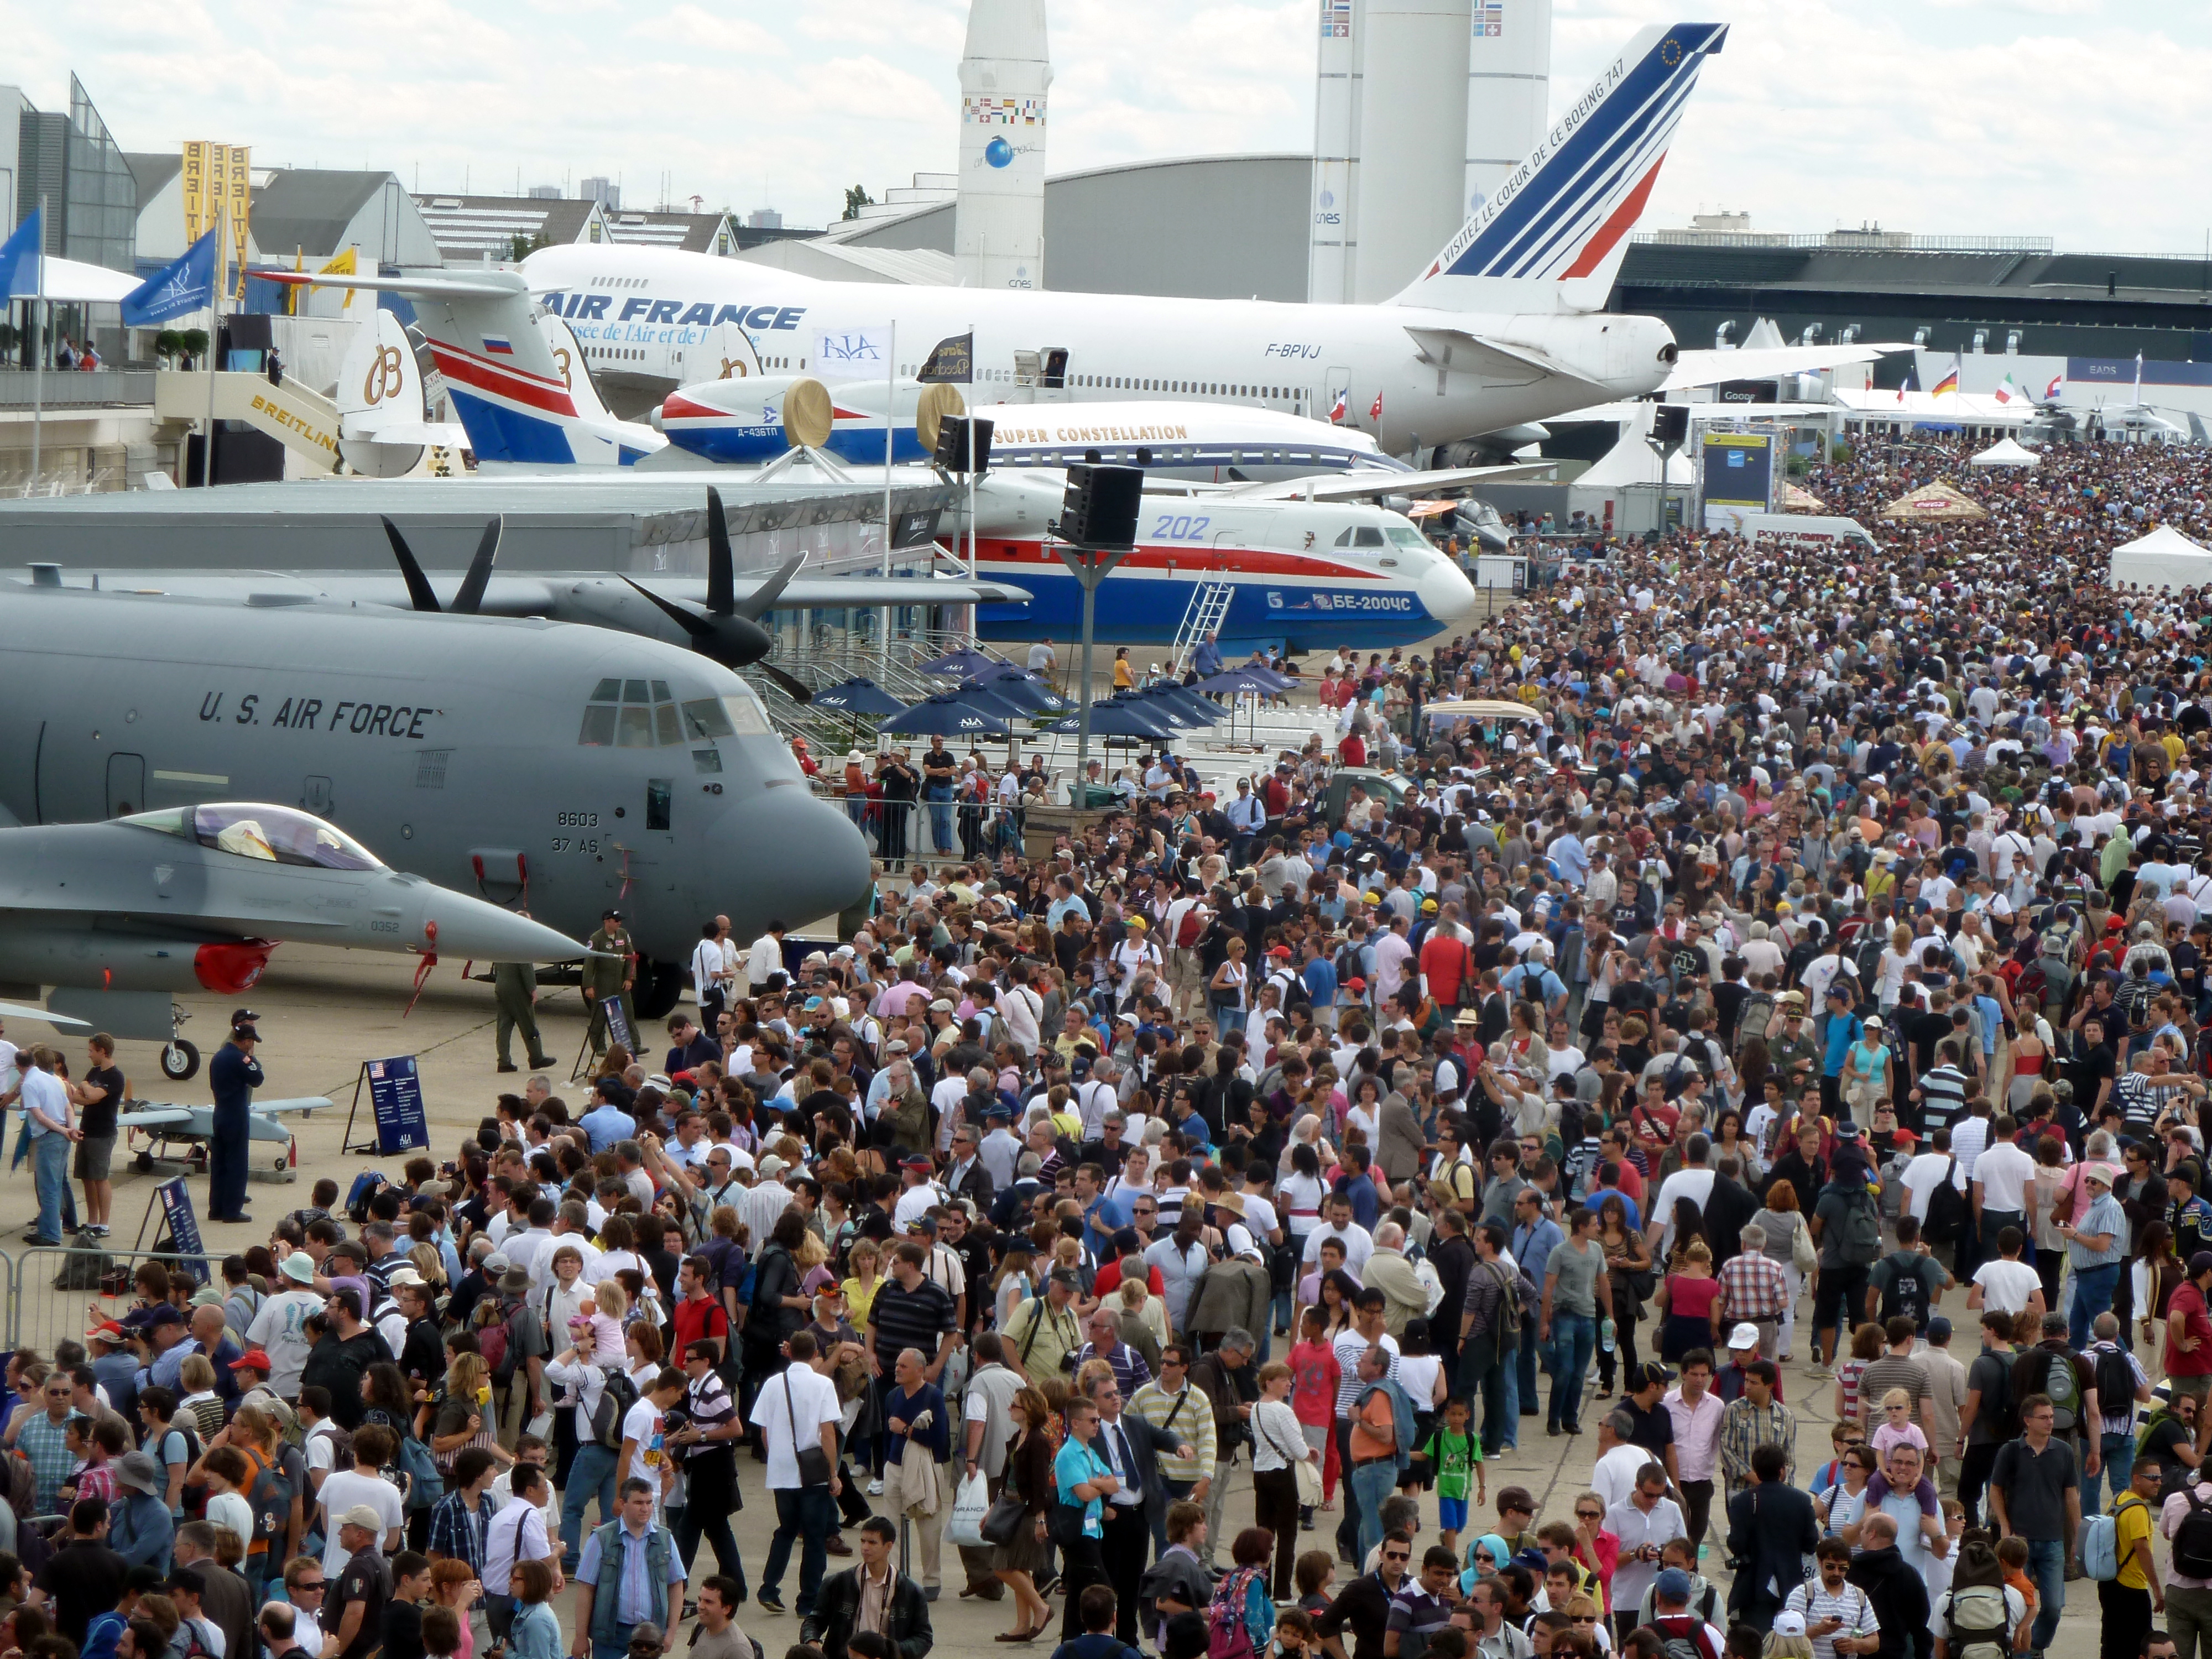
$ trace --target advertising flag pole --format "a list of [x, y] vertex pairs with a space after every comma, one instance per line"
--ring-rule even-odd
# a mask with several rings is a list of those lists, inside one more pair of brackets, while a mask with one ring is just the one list
[[47, 197], [43, 191], [40, 197], [37, 265], [33, 301], [30, 312], [33, 332], [33, 403], [29, 481], [24, 492], [27, 497], [36, 493], [41, 468], [43, 362], [47, 347], [46, 307], [44, 298], [44, 270]]
[[220, 309], [228, 279], [227, 247], [227, 208], [218, 207], [215, 226], [216, 268], [210, 295], [210, 326], [205, 366], [208, 375], [208, 411], [204, 444], [202, 488], [212, 486], [212, 453], [214, 449], [216, 376], [220, 356]]
[[[892, 504], [893, 476], [892, 471], [895, 432], [895, 398], [896, 371], [896, 325], [894, 320], [890, 326], [886, 365], [886, 414], [884, 498], [884, 540], [881, 574], [887, 579], [892, 574], [893, 512]], [[886, 605], [882, 610], [878, 659], [879, 677], [887, 668], [890, 634], [893, 608]]]

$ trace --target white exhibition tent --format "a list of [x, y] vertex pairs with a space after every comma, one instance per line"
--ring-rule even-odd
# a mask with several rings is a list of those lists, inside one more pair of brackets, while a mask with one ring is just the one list
[[2115, 586], [2181, 589], [2212, 585], [2212, 551], [2167, 526], [2161, 526], [2143, 537], [2112, 550], [2109, 584]]
[[[40, 296], [49, 302], [62, 304], [116, 303], [137, 289], [145, 280], [140, 276], [95, 264], [46, 255], [44, 260], [44, 275]], [[34, 297], [27, 292], [12, 296], [20, 299]]]
[[2033, 467], [2039, 465], [2039, 456], [2008, 436], [2002, 439], [1989, 448], [1972, 456], [1970, 464], [1976, 466], [2021, 466]]

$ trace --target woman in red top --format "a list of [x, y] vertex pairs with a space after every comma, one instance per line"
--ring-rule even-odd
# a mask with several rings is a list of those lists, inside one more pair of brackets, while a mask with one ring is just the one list
[[1711, 1251], [1703, 1238], [1692, 1237], [1686, 1247], [1679, 1249], [1658, 1291], [1656, 1306], [1660, 1320], [1661, 1358], [1677, 1364], [1692, 1349], [1711, 1347], [1713, 1339], [1712, 1310], [1721, 1289], [1713, 1272]]

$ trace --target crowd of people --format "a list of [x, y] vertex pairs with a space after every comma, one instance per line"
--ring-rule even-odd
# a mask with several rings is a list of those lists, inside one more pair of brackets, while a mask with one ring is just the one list
[[[1950, 476], [1990, 510], [1978, 524], [1887, 532], [1879, 558], [1680, 538], [1573, 561], [1557, 585], [1426, 656], [1333, 661], [1313, 740], [1219, 800], [1170, 756], [1146, 765], [1126, 801], [1035, 862], [1006, 838], [884, 875], [863, 928], [811, 955], [704, 928], [696, 997], [657, 1055], [604, 1047], [586, 1093], [533, 1076], [455, 1151], [343, 1192], [325, 1181], [258, 1245], [200, 1274], [153, 1263], [81, 1343], [9, 1360], [0, 1599], [34, 1659], [473, 1656], [651, 1657], [692, 1620], [707, 1659], [749, 1659], [738, 1609], [792, 1613], [807, 1659], [924, 1659], [940, 1589], [1003, 1604], [1012, 1644], [1057, 1632], [1078, 1659], [1146, 1644], [1164, 1656], [1996, 1659], [2049, 1647], [2073, 1576], [2096, 1579], [2105, 1659], [2191, 1659], [2212, 1634], [2212, 1481], [2198, 1481], [2212, 1366], [2212, 1219], [2199, 1122], [2211, 908], [2204, 605], [2102, 586], [2105, 550], [2156, 521], [2202, 529], [2208, 466], [2197, 451], [2054, 449], [2034, 471], [1969, 478], [1941, 443], [1833, 457], [1807, 481], [1842, 511]], [[1592, 1438], [1556, 1514], [1492, 1469], [1541, 1418], [1547, 1439]], [[1460, 695], [1516, 699], [1526, 721], [1425, 724], [1427, 702]], [[750, 1578], [729, 1522], [751, 1491], [775, 1512], [771, 1547]], [[1330, 790], [1344, 764], [1395, 767], [1401, 788]], [[1835, 1419], [1825, 1462], [1800, 1448], [1806, 1412]]]

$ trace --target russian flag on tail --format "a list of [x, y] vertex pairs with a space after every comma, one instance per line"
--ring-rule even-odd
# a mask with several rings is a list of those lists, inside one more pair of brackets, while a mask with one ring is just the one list
[[509, 339], [501, 336], [486, 334], [482, 337], [484, 349], [488, 354], [514, 356], [514, 348]]

